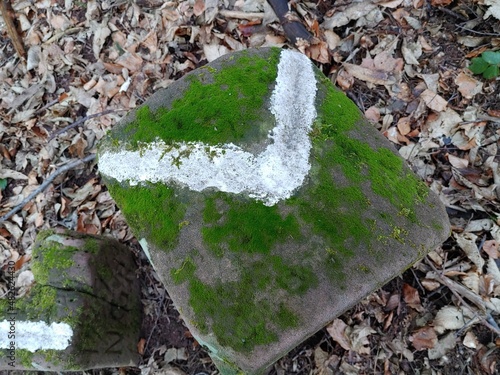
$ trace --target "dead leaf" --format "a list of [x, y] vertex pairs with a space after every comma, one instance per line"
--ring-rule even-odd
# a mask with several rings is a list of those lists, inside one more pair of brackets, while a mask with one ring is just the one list
[[443, 7], [449, 5], [454, 0], [431, 0], [431, 5], [435, 7]]
[[437, 344], [438, 340], [436, 332], [433, 327], [424, 327], [419, 329], [410, 335], [409, 340], [412, 344], [415, 349], [419, 351], [419, 350], [423, 350], [433, 348]]
[[456, 330], [462, 328], [466, 324], [467, 320], [464, 316], [463, 310], [458, 308], [454, 306], [443, 306], [437, 313], [433, 321], [434, 328], [438, 334], [442, 334], [447, 330]]
[[115, 61], [115, 63], [120, 65], [128, 69], [130, 73], [133, 73], [140, 70], [142, 66], [143, 62], [143, 60], [138, 54], [130, 52], [125, 52], [125, 53], [118, 57]]
[[196, 0], [193, 7], [193, 11], [194, 15], [198, 17], [199, 16], [205, 11], [205, 0]]
[[476, 266], [479, 273], [482, 273], [482, 269], [484, 265], [484, 261], [481, 256], [478, 248], [476, 244], [477, 236], [472, 233], [463, 233], [461, 234], [456, 234], [455, 237], [458, 245], [465, 253], [469, 258]]
[[418, 311], [423, 311], [423, 308], [420, 301], [418, 290], [414, 288], [408, 284], [404, 283], [402, 288], [404, 301], [411, 307]]
[[500, 254], [499, 253], [499, 243], [495, 240], [488, 240], [484, 242], [482, 249], [487, 253], [490, 258], [494, 259], [498, 259]]
[[366, 68], [361, 66], [348, 63], [343, 64], [345, 70], [354, 77], [363, 81], [373, 83], [379, 85], [392, 85], [398, 82], [398, 80], [393, 73], [381, 70], [373, 69]]
[[377, 332], [369, 326], [363, 325], [356, 325], [348, 335], [351, 343], [352, 350], [359, 354], [370, 354], [371, 349], [369, 343], [368, 336]]
[[456, 337], [454, 332], [451, 332], [445, 336], [445, 337], [438, 341], [434, 348], [428, 350], [428, 355], [429, 359], [439, 359], [443, 357], [447, 352], [455, 347], [457, 342], [458, 338]]
[[469, 347], [467, 348], [475, 349], [479, 347], [479, 345], [481, 345], [478, 340], [474, 333], [471, 331], [469, 331], [465, 336], [463, 342], [464, 346]]
[[370, 106], [365, 112], [365, 117], [372, 122], [376, 123], [380, 121], [381, 115], [380, 116], [380, 111], [377, 107], [373, 106]]
[[336, 82], [339, 86], [341, 88], [344, 90], [347, 90], [351, 88], [354, 83], [354, 77], [344, 69], [341, 69], [337, 75], [336, 80]]
[[458, 87], [458, 91], [467, 99], [471, 99], [477, 94], [481, 93], [483, 88], [483, 83], [477, 80], [462, 72], [456, 77], [455, 82]]
[[453, 167], [458, 168], [467, 168], [469, 164], [469, 162], [468, 160], [457, 157], [451, 154], [446, 154], [448, 160]]
[[31, 286], [34, 282], [35, 280], [34, 276], [31, 270], [27, 270], [20, 272], [16, 280], [15, 285], [18, 288]]
[[405, 135], [409, 133], [411, 130], [411, 118], [409, 117], [402, 117], [398, 120], [397, 127], [401, 135]]
[[137, 350], [140, 355], [143, 355], [145, 351], [145, 349], [146, 339], [142, 338], [141, 338], [138, 343], [137, 346]]
[[446, 109], [447, 105], [447, 101], [439, 95], [432, 91], [428, 89], [427, 89], [420, 94], [420, 98], [424, 101], [428, 108], [429, 108], [437, 112], [442, 112]]
[[327, 326], [326, 330], [335, 342], [336, 341], [344, 350], [351, 350], [351, 345], [348, 338], [346, 334], [346, 329], [348, 326], [340, 319], [335, 319], [331, 324]]

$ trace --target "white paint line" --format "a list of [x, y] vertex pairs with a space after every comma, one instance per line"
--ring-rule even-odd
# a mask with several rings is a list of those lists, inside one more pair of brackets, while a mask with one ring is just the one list
[[52, 323], [49, 325], [42, 321], [35, 322], [33, 321], [12, 321], [4, 320], [0, 322], [0, 349], [11, 349], [11, 343], [14, 343], [16, 349], [25, 349], [32, 352], [42, 349], [43, 350], [64, 350], [70, 345], [73, 334], [72, 328], [67, 323]]
[[[297, 52], [283, 50], [280, 56], [276, 85], [270, 100], [270, 110], [276, 119], [276, 125], [268, 137], [273, 141], [266, 149], [256, 156], [231, 143], [218, 146], [208, 146], [200, 142], [178, 143], [179, 148], [169, 149], [163, 141], [158, 140], [149, 144], [145, 150], [131, 151], [105, 152], [99, 156], [99, 169], [101, 173], [121, 181], [128, 181], [132, 186], [145, 181], [154, 182], [174, 182], [179, 183], [195, 191], [202, 191], [208, 188], [214, 188], [224, 192], [235, 193], [246, 193], [251, 197], [271, 206], [282, 200], [290, 197], [295, 189], [302, 185], [310, 169], [309, 157], [312, 145], [309, 136], [316, 113], [315, 105], [316, 87], [316, 80], [312, 64], [308, 58]], [[181, 165], [175, 165], [171, 162], [175, 159], [180, 159]]]

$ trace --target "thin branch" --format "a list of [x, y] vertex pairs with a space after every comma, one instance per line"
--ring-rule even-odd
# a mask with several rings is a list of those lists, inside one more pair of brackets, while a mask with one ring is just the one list
[[28, 202], [34, 198], [40, 193], [44, 191], [52, 182], [57, 176], [82, 164], [86, 163], [95, 159], [97, 155], [91, 154], [82, 159], [75, 160], [59, 168], [52, 174], [48, 177], [45, 180], [38, 188], [31, 193], [19, 204], [6, 214], [0, 218], [0, 223], [4, 222], [23, 208]]
[[292, 20], [290, 16], [291, 15], [289, 7], [289, 4], [287, 0], [268, 0], [268, 2], [271, 6], [277, 16], [278, 17], [283, 28], [286, 36], [295, 46], [299, 41], [311, 42], [313, 40], [313, 36], [309, 33], [304, 25], [294, 16]]
[[264, 17], [264, 13], [262, 12], [247, 12], [228, 10], [221, 10], [219, 13], [223, 16], [228, 18], [243, 19], [248, 20], [263, 19]]
[[456, 26], [463, 30], [476, 34], [486, 36], [490, 36], [499, 37], [500, 35], [499, 33], [494, 33], [482, 32], [470, 29], [463, 26], [457, 24]]
[[91, 119], [112, 113], [114, 113], [120, 111], [128, 111], [125, 109], [109, 109], [98, 113], [86, 116], [61, 129], [52, 134], [49, 138], [48, 141], [65, 132], [82, 124], [88, 120]]
[[11, 5], [10, 0], [0, 0], [0, 10], [7, 29], [7, 33], [11, 41], [16, 52], [22, 60], [26, 60], [26, 53], [23, 41], [19, 32], [16, 26], [16, 17], [15, 12]]

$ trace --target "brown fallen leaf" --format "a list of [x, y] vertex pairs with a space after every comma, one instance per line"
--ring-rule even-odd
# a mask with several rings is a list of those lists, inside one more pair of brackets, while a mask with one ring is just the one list
[[453, 167], [458, 168], [467, 168], [469, 164], [469, 161], [465, 159], [457, 157], [451, 154], [446, 154], [448, 160]]
[[431, 5], [435, 7], [443, 7], [448, 5], [451, 4], [452, 0], [431, 0]]
[[433, 327], [428, 327], [428, 326], [419, 329], [410, 335], [409, 340], [417, 351], [433, 348], [438, 341], [437, 335]]
[[437, 112], [441, 112], [445, 110], [447, 106], [447, 101], [439, 95], [432, 91], [428, 89], [426, 89], [421, 93], [420, 97], [424, 102], [427, 106], [429, 108]]
[[336, 341], [343, 349], [348, 350], [352, 349], [350, 342], [346, 334], [346, 329], [348, 326], [340, 319], [336, 319], [329, 325], [325, 328], [335, 342]]
[[373, 106], [370, 106], [365, 112], [365, 117], [369, 120], [375, 123], [379, 122], [381, 117], [380, 111], [377, 107]]
[[407, 305], [418, 311], [423, 311], [423, 307], [422, 307], [418, 291], [416, 288], [414, 288], [408, 284], [404, 283], [403, 286], [402, 290], [403, 294], [403, 298]]
[[402, 117], [398, 120], [397, 127], [401, 135], [407, 135], [411, 130], [411, 118], [409, 117]]
[[348, 63], [343, 64], [345, 70], [354, 77], [363, 81], [373, 83], [379, 85], [391, 85], [395, 84], [399, 81], [392, 72], [382, 71], [384, 70], [371, 69], [357, 65], [352, 64]]
[[476, 80], [463, 72], [455, 78], [455, 82], [458, 87], [458, 91], [467, 99], [471, 99], [477, 94], [482, 93], [483, 83]]
[[487, 253], [490, 258], [497, 259], [499, 258], [499, 243], [495, 240], [488, 240], [484, 242], [482, 249]]

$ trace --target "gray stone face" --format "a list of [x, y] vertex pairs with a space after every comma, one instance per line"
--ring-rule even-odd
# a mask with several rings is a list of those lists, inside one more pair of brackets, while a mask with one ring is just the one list
[[[27, 296], [16, 301], [15, 306], [1, 306], [0, 323], [14, 319], [12, 340], [15, 351], [2, 345], [0, 360], [0, 370], [40, 370], [49, 371], [82, 370], [96, 368], [130, 366], [137, 365], [140, 357], [137, 351], [141, 322], [141, 307], [138, 280], [135, 275], [136, 266], [130, 250], [112, 239], [69, 232], [62, 233], [44, 233], [40, 235], [33, 251], [32, 270], [35, 277], [35, 284]], [[2, 338], [7, 337], [7, 333], [2, 331]]]
[[365, 119], [355, 105], [342, 93], [305, 57], [299, 53], [272, 48], [244, 51], [224, 56], [158, 92], [140, 108], [130, 114], [101, 142], [98, 152], [100, 172], [113, 197], [123, 212], [193, 334], [207, 349], [223, 374], [260, 374], [276, 360], [371, 292], [402, 272], [445, 239], [450, 231], [447, 215], [441, 203], [405, 164], [391, 144]]

